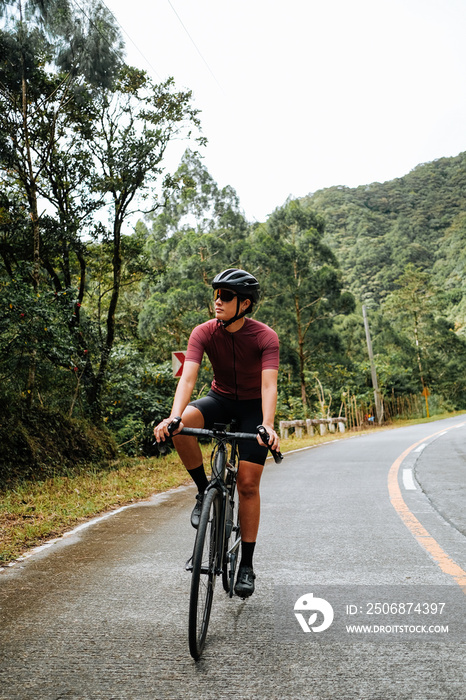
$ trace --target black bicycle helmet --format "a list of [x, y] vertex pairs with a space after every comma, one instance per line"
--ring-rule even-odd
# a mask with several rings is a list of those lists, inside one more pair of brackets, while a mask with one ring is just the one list
[[241, 298], [249, 298], [254, 303], [259, 302], [260, 292], [260, 286], [258, 280], [251, 274], [241, 269], [235, 268], [230, 268], [223, 271], [217, 275], [212, 282], [212, 287], [215, 289], [221, 288], [228, 289], [235, 292]]
[[[254, 303], [258, 302], [260, 295], [260, 288], [259, 283], [255, 277], [246, 271], [236, 268], [230, 268], [218, 274], [212, 282], [212, 287], [215, 289], [221, 288], [233, 291], [237, 296], [237, 303], [236, 314], [228, 321], [219, 322], [226, 328], [237, 320], [252, 312]], [[242, 312], [240, 312], [240, 299], [251, 299], [251, 304]]]

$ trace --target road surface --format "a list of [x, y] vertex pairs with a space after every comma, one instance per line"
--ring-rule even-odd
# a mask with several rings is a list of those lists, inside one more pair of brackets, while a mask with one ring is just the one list
[[[466, 700], [466, 639], [464, 633], [466, 590], [466, 416], [432, 423], [372, 433], [288, 454], [280, 466], [268, 460], [262, 483], [262, 518], [255, 560], [256, 592], [250, 600], [228, 599], [220, 586], [216, 587], [211, 625], [203, 657], [196, 663], [190, 657], [187, 642], [187, 613], [190, 575], [183, 568], [191, 552], [194, 532], [188, 522], [195, 492], [189, 486], [129, 508], [92, 525], [0, 573], [0, 696], [1, 700], [197, 699], [422, 700]], [[446, 604], [442, 617], [437, 607], [433, 622], [449, 624], [452, 634], [409, 634], [423, 614], [403, 608], [400, 622], [407, 622], [404, 634], [391, 634], [395, 619], [374, 615], [374, 590], [394, 605], [433, 602]], [[304, 593], [332, 602], [336, 618], [327, 631], [313, 631], [323, 619], [302, 614], [307, 633], [292, 605]], [[381, 622], [391, 633], [353, 635], [337, 625], [345, 609], [356, 609], [365, 622]]]

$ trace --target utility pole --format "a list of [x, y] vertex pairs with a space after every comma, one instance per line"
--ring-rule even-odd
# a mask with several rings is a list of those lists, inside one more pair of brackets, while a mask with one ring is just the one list
[[375, 407], [379, 426], [382, 422], [383, 416], [383, 404], [378, 386], [377, 374], [373, 356], [373, 353], [368, 321], [365, 304], [362, 307], [365, 330], [368, 352], [370, 361], [372, 381], [374, 392]]

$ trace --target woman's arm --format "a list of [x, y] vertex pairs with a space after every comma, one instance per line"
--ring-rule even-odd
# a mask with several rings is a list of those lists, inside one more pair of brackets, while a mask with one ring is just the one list
[[171, 413], [171, 418], [182, 415], [183, 412], [190, 401], [197, 378], [200, 365], [191, 361], [185, 361], [182, 374], [176, 390]]
[[182, 374], [177, 387], [170, 416], [164, 420], [154, 428], [154, 432], [157, 442], [164, 441], [167, 436], [169, 436], [168, 425], [174, 418], [182, 415], [191, 398], [192, 394], [197, 378], [200, 365], [191, 361], [185, 361]]
[[[261, 388], [262, 402], [263, 424], [272, 440], [270, 447], [275, 450], [279, 450], [279, 439], [274, 427], [274, 423], [277, 400], [277, 390], [278, 370], [267, 369], [262, 371], [261, 376]], [[263, 444], [259, 437], [259, 442]]]

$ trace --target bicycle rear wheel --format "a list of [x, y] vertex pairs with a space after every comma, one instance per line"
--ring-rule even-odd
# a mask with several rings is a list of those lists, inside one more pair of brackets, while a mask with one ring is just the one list
[[193, 564], [189, 611], [189, 646], [191, 655], [195, 659], [199, 659], [204, 646], [209, 623], [214, 589], [219, 567], [218, 557], [219, 519], [221, 503], [219, 493], [215, 488], [206, 490], [193, 552]]

